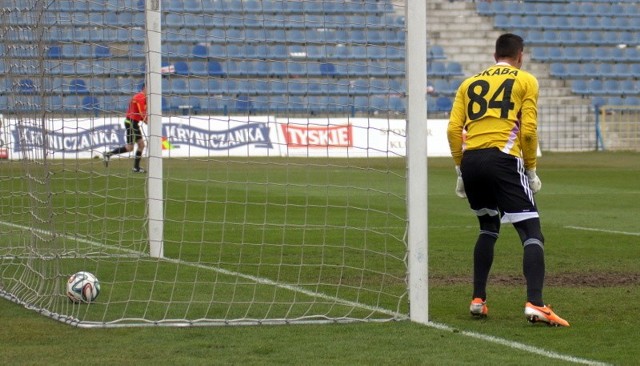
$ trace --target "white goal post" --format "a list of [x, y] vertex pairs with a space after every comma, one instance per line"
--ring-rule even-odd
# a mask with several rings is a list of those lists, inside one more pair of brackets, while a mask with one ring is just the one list
[[[428, 323], [426, 53], [426, 1], [377, 0], [0, 0], [0, 167], [0, 296], [64, 323], [80, 327], [185, 326], [321, 323], [406, 320]], [[106, 166], [102, 154], [127, 144], [124, 121], [129, 101], [145, 83], [149, 124], [142, 124], [144, 174], [131, 172], [136, 151], [113, 155]], [[67, 278], [78, 271], [90, 271], [99, 279], [101, 292], [92, 304], [70, 302], [65, 295]]]

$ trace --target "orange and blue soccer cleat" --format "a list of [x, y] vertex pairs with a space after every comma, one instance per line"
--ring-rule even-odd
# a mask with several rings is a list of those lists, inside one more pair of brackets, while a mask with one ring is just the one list
[[474, 298], [471, 302], [470, 307], [470, 311], [471, 315], [475, 317], [482, 318], [486, 317], [488, 314], [488, 308], [485, 301], [480, 298]]
[[550, 306], [537, 306], [527, 301], [524, 312], [526, 317], [528, 321], [532, 323], [541, 322], [545, 323], [550, 326], [559, 326], [570, 327], [569, 323], [554, 313]]

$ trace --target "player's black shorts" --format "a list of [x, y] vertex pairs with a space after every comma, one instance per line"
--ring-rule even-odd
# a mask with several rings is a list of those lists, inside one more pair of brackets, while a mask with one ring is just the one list
[[142, 135], [139, 123], [139, 121], [134, 121], [129, 119], [125, 119], [124, 123], [126, 131], [126, 144], [135, 144], [138, 140], [142, 139]]
[[499, 213], [503, 222], [517, 222], [538, 217], [537, 208], [528, 181], [522, 159], [503, 152], [496, 148], [469, 150], [464, 152], [461, 164], [461, 170], [467, 196], [471, 208], [479, 217], [486, 214], [493, 215]]

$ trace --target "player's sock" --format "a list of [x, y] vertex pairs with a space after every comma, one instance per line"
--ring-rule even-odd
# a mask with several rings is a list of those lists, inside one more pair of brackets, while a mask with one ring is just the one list
[[525, 242], [523, 260], [523, 269], [527, 284], [527, 297], [529, 302], [537, 306], [544, 306], [542, 295], [545, 271], [544, 250], [541, 244], [537, 239], [535, 243], [527, 244]]
[[136, 151], [135, 155], [134, 164], [134, 168], [136, 169], [140, 169], [140, 164], [142, 153], [141, 151]]
[[478, 238], [474, 250], [474, 269], [473, 298], [478, 298], [486, 300], [486, 288], [488, 276], [493, 262], [495, 244], [497, 240], [498, 235], [494, 233], [482, 232]]
[[123, 147], [116, 148], [111, 151], [107, 153], [107, 156], [116, 155], [121, 154], [127, 152], [127, 151], [126, 147], [122, 146]]

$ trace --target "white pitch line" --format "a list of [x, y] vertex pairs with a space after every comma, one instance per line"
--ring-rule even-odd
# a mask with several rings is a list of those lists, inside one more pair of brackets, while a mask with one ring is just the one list
[[[297, 292], [311, 297], [315, 297], [345, 305], [377, 312], [396, 317], [401, 320], [409, 320], [407, 315], [386, 309], [343, 299], [321, 293], [311, 291], [294, 285], [284, 284], [268, 279], [244, 274], [215, 267], [169, 258], [162, 258], [162, 260], [173, 263], [182, 264], [198, 268], [212, 270], [225, 275], [234, 276], [257, 282], [257, 283], [285, 289], [293, 292]], [[553, 359], [561, 360], [578, 364], [594, 366], [608, 366], [608, 364], [597, 361], [579, 358], [574, 356], [566, 355], [497, 337], [485, 334], [462, 330], [444, 324], [432, 322], [427, 322], [426, 326], [436, 329], [459, 334], [484, 341], [505, 346], [511, 348]], [[79, 241], [86, 244], [94, 245], [101, 248], [119, 249], [129, 253], [133, 253], [144, 254], [129, 249], [119, 248], [64, 234], [60, 236]], [[11, 227], [27, 230], [34, 230], [21, 225], [0, 221], [0, 224]], [[36, 232], [45, 233], [45, 230], [35, 229]]]
[[430, 322], [426, 325], [441, 330], [452, 332], [457, 332], [462, 335], [500, 345], [549, 358], [580, 364], [596, 366], [607, 366], [609, 364], [598, 361], [580, 358], [568, 355], [566, 355], [521, 343], [508, 340], [490, 335], [467, 331], [454, 328], [444, 324]]
[[613, 230], [601, 229], [584, 227], [574, 226], [565, 226], [565, 228], [573, 229], [577, 230], [590, 231], [606, 233], [625, 235], [636, 236], [640, 236], [640, 232], [629, 232]]

